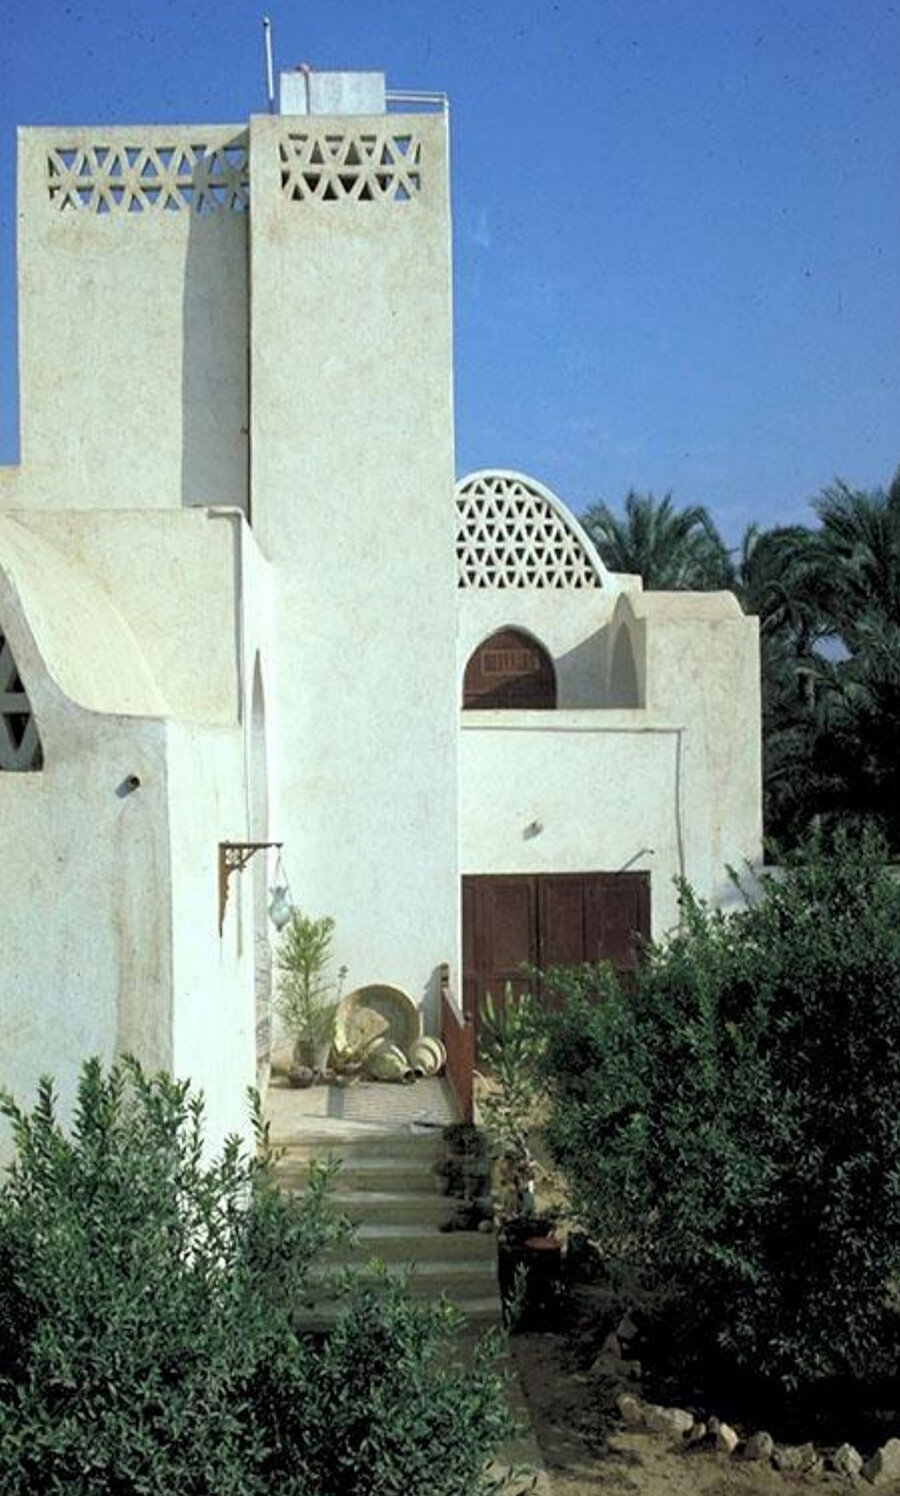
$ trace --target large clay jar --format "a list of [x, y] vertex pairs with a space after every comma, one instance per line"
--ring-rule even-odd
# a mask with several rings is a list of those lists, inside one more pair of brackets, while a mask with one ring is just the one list
[[386, 1041], [381, 1041], [366, 1054], [365, 1063], [369, 1074], [376, 1080], [396, 1082], [409, 1082], [415, 1079], [414, 1072], [402, 1050], [398, 1046]]
[[446, 1051], [440, 1040], [430, 1036], [425, 1036], [414, 1040], [407, 1050], [408, 1059], [416, 1074], [425, 1077], [438, 1075], [446, 1062]]

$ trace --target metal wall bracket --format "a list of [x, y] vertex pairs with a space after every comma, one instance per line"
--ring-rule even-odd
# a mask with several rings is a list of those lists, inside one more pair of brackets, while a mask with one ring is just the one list
[[257, 851], [265, 849], [282, 848], [283, 842], [227, 842], [219, 842], [218, 867], [218, 933], [222, 937], [228, 894], [228, 881], [232, 873], [243, 871]]

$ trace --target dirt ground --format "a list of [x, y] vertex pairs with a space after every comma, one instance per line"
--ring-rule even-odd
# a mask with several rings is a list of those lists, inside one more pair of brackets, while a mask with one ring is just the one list
[[[834, 1493], [853, 1489], [849, 1483], [836, 1475], [809, 1476], [781, 1474], [770, 1467], [726, 1457], [705, 1449], [679, 1450], [661, 1436], [622, 1431], [603, 1408], [601, 1389], [588, 1373], [579, 1370], [565, 1334], [516, 1334], [510, 1343], [529, 1418], [546, 1472], [550, 1496], [594, 1496], [599, 1491], [611, 1496], [790, 1496], [804, 1492]], [[878, 1487], [879, 1496], [897, 1496], [900, 1487]], [[863, 1481], [862, 1491], [874, 1490]]]

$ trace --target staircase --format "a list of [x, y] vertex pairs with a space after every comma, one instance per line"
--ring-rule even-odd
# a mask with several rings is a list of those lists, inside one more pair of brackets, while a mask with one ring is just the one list
[[[310, 1159], [338, 1158], [342, 1164], [333, 1184], [333, 1204], [358, 1226], [355, 1245], [343, 1248], [330, 1259], [330, 1266], [352, 1264], [366, 1270], [376, 1258], [392, 1268], [410, 1267], [409, 1292], [420, 1297], [436, 1297], [443, 1293], [473, 1322], [483, 1325], [500, 1322], [500, 1305], [496, 1264], [496, 1241], [493, 1233], [441, 1230], [453, 1218], [455, 1201], [443, 1193], [444, 1181], [439, 1168], [446, 1155], [441, 1128], [419, 1131], [374, 1125], [326, 1126], [311, 1117], [304, 1126], [272, 1131], [272, 1143], [284, 1152], [276, 1168], [277, 1183], [288, 1192], [300, 1192], [307, 1183]], [[302, 1314], [302, 1324], [311, 1329], [327, 1327], [339, 1314], [340, 1305], [326, 1281]]]

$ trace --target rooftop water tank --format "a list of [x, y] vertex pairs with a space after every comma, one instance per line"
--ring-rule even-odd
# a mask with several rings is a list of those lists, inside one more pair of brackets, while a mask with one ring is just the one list
[[348, 72], [316, 71], [306, 66], [279, 73], [279, 112], [285, 115], [377, 115], [386, 113], [385, 76], [382, 72]]

